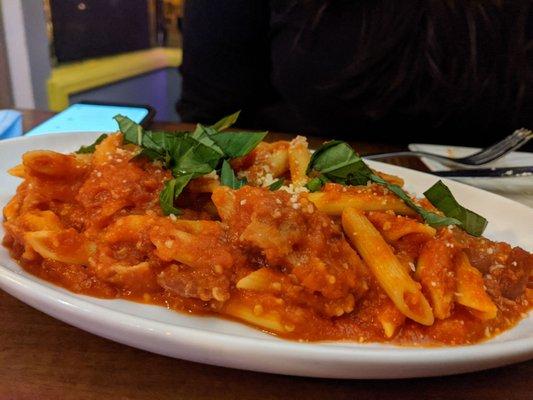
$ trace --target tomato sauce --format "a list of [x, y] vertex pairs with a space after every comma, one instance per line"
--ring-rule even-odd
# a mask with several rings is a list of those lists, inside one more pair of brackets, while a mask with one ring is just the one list
[[[302, 193], [246, 186], [238, 190], [219, 187], [207, 194], [186, 190], [179, 203], [185, 210], [181, 216], [164, 216], [159, 205], [159, 193], [171, 174], [160, 165], [135, 156], [135, 150], [122, 145], [120, 135], [114, 135], [98, 146], [94, 155], [78, 156], [44, 152], [26, 155], [24, 159], [24, 180], [4, 211], [6, 235], [2, 241], [27, 272], [74, 292], [102, 298], [120, 298], [162, 306], [181, 312], [235, 319], [284, 338], [303, 341], [338, 340], [361, 342], [385, 342], [413, 346], [459, 345], [480, 342], [510, 328], [526, 315], [533, 301], [530, 283], [533, 255], [519, 248], [481, 238], [475, 238], [456, 228], [439, 228], [436, 233], [423, 227], [408, 234], [401, 229], [405, 224], [419, 222], [416, 218], [397, 217], [392, 213], [370, 212], [366, 215], [388, 241], [389, 246], [409, 275], [418, 281], [428, 280], [427, 287], [431, 289], [432, 279], [442, 282], [445, 291], [454, 295], [455, 279], [453, 259], [458, 252], [465, 252], [470, 262], [483, 276], [484, 289], [498, 309], [496, 318], [485, 320], [466, 306], [452, 301], [446, 317], [436, 319], [431, 326], [420, 325], [401, 314], [370, 272], [367, 265], [346, 239], [339, 217], [323, 213]], [[429, 254], [439, 270], [421, 274], [416, 268], [422, 254]], [[253, 160], [245, 160], [240, 167], [249, 168]], [[383, 189], [375, 187], [374, 193], [382, 194]], [[339, 190], [330, 184], [328, 191]], [[255, 151], [253, 159], [262, 159]], [[431, 295], [423, 288], [427, 299]]]

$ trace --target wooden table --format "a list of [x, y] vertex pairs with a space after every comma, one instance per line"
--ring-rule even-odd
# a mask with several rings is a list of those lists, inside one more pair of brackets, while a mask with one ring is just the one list
[[[205, 365], [174, 359], [145, 352], [106, 340], [65, 324], [29, 307], [0, 290], [0, 399], [150, 399], [307, 399], [417, 399], [507, 399], [533, 399], [533, 361], [481, 372], [447, 377], [387, 381], [315, 379], [250, 372]], [[26, 111], [24, 115], [24, 129], [26, 130], [52, 116], [49, 112]], [[361, 152], [391, 150], [399, 147], [356, 143]], [[157, 128], [169, 127], [169, 124], [158, 124]]]

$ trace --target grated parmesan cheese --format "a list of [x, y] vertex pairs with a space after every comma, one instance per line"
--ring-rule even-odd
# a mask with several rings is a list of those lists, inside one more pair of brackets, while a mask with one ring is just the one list
[[219, 177], [219, 176], [216, 171], [217, 170], [214, 170], [209, 173], [204, 175], [203, 176], [203, 177], [213, 179], [218, 179]]
[[303, 186], [297, 186], [291, 183], [292, 184], [281, 186], [279, 190], [282, 190], [290, 194], [294, 194], [299, 195], [297, 194], [306, 193], [310, 191], [305, 187]]

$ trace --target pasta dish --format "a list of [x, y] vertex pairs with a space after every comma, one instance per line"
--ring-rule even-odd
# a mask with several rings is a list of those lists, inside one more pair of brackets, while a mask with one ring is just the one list
[[403, 179], [370, 169], [346, 142], [329, 141], [311, 153], [304, 137], [298, 136], [291, 141], [266, 142], [264, 132], [233, 132], [225, 130], [238, 118], [236, 113], [211, 126], [198, 125], [194, 132], [150, 132], [124, 117], [116, 116], [120, 130], [70, 154], [37, 149], [23, 154], [22, 162], [8, 172], [24, 180], [3, 211], [5, 232], [4, 245], [26, 271], [77, 293], [104, 298], [120, 298], [163, 306], [176, 311], [234, 319], [284, 338], [304, 341], [341, 340], [423, 346], [471, 344], [491, 338], [526, 317], [533, 300], [531, 281], [533, 254], [521, 248], [481, 237], [488, 221], [460, 205], [441, 181], [417, 199], [403, 190]]

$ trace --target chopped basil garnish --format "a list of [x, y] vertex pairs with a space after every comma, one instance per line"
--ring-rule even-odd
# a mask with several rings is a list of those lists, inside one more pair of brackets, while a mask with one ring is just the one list
[[308, 173], [313, 170], [318, 171], [329, 180], [347, 185], [363, 185], [367, 183], [372, 171], [346, 142], [334, 140], [323, 144], [312, 156], [308, 168]]
[[174, 207], [174, 202], [179, 196], [185, 187], [190, 181], [192, 177], [191, 173], [186, 175], [183, 175], [173, 179], [171, 179], [166, 182], [162, 191], [160, 194], [160, 204], [163, 211], [165, 215], [173, 214], [175, 215], [179, 215], [182, 213], [180, 209]]
[[220, 174], [220, 181], [222, 185], [230, 187], [232, 189], [238, 189], [247, 184], [246, 178], [238, 179], [235, 174], [228, 161], [224, 160], [223, 161]]
[[284, 183], [284, 180], [282, 179], [278, 179], [278, 180], [269, 185], [268, 187], [270, 191], [275, 191], [282, 187]]
[[142, 126], [138, 124], [129, 118], [119, 114], [114, 117], [118, 124], [119, 128], [122, 133], [124, 137], [124, 141], [126, 142], [135, 144], [139, 146], [144, 147], [143, 141], [145, 132]]
[[[163, 162], [166, 167], [171, 169], [175, 178], [168, 181], [160, 195], [160, 204], [165, 214], [179, 214], [180, 210], [174, 207], [174, 203], [191, 179], [219, 170], [222, 184], [237, 189], [246, 184], [246, 179], [238, 179], [227, 160], [232, 158], [244, 156], [254, 149], [266, 136], [266, 132], [220, 132], [229, 127], [238, 119], [239, 111], [220, 120], [211, 126], [198, 125], [193, 132], [157, 132], [147, 131], [130, 119], [120, 115], [115, 116], [126, 143], [134, 143], [142, 148], [140, 155]], [[402, 188], [386, 181], [374, 173], [346, 142], [333, 140], [324, 144], [312, 155], [307, 172], [313, 177], [305, 186], [312, 192], [320, 190], [325, 183], [329, 181], [346, 185], [364, 185], [370, 181], [385, 187], [402, 199], [408, 206], [414, 210], [431, 226], [457, 225], [476, 237], [482, 234], [487, 224], [485, 218], [459, 205], [447, 187], [440, 181], [424, 193], [427, 198], [434, 206], [445, 214], [445, 217], [431, 212], [416, 204]], [[108, 135], [101, 135], [93, 145], [80, 147], [77, 153], [90, 153]], [[281, 178], [269, 186], [269, 190], [277, 190], [284, 184]]]
[[217, 149], [203, 143], [186, 134], [181, 136], [181, 139], [174, 148], [171, 157], [171, 168], [174, 176], [178, 176], [186, 174], [192, 174], [193, 178], [210, 173], [215, 170], [223, 156]]
[[384, 186], [403, 200], [408, 206], [414, 210], [430, 225], [435, 227], [453, 225], [461, 225], [461, 223], [458, 219], [442, 216], [431, 212], [416, 204], [406, 192], [399, 186], [388, 182], [375, 174], [371, 174], [370, 179], [371, 181]]
[[227, 156], [234, 158], [244, 156], [254, 149], [264, 138], [268, 132], [238, 132], [224, 132], [213, 134], [211, 138], [222, 150]]
[[247, 181], [237, 179], [227, 160], [235, 157], [244, 156], [254, 149], [265, 136], [267, 132], [219, 132], [229, 127], [237, 120], [239, 113], [237, 112], [220, 120], [212, 126], [204, 126], [199, 123], [193, 132], [156, 132], [145, 130], [129, 118], [120, 115], [114, 116], [126, 143], [134, 143], [142, 148], [140, 156], [145, 156], [152, 160], [157, 160], [163, 162], [165, 166], [171, 170], [175, 178], [167, 182], [160, 196], [160, 204], [165, 214], [176, 214], [180, 211], [174, 207], [174, 201], [181, 193], [190, 180], [209, 173], [220, 168], [222, 184], [235, 188], [243, 186]]
[[[374, 173], [346, 142], [340, 141], [330, 141], [321, 146], [312, 156], [307, 172], [318, 174], [305, 185], [311, 191], [318, 191], [328, 180], [345, 185], [363, 185], [370, 181], [382, 185], [402, 199], [408, 206], [414, 210], [430, 225], [435, 227], [451, 225], [458, 225], [469, 233], [477, 236], [482, 233], [486, 225], [486, 219], [460, 206], [455, 200], [447, 188], [447, 192], [440, 187], [433, 187], [425, 194], [433, 205], [445, 214], [444, 216], [431, 212], [416, 204], [402, 188], [386, 181]], [[442, 195], [445, 199], [438, 200]], [[449, 195], [453, 201], [449, 199]]]
[[106, 134], [101, 134], [95, 141], [95, 142], [90, 145], [86, 146], [82, 146], [74, 153], [80, 154], [84, 154], [93, 153], [95, 150], [96, 145], [100, 144], [108, 135]]
[[197, 124], [196, 130], [189, 134], [191, 138], [210, 148], [214, 151], [222, 155], [224, 154], [222, 150], [212, 139], [211, 136], [217, 133], [217, 130], [211, 127], [206, 127], [201, 124]]
[[488, 222], [485, 218], [474, 212], [460, 205], [454, 197], [450, 190], [441, 180], [436, 183], [424, 193], [425, 197], [437, 208], [443, 212], [448, 217], [456, 219], [460, 221], [460, 227], [473, 236], [481, 236], [487, 226]]
[[222, 131], [233, 125], [237, 120], [239, 116], [241, 111], [238, 111], [234, 113], [223, 118], [211, 126], [209, 127], [217, 131]]
[[320, 190], [323, 186], [323, 185], [329, 181], [325, 176], [321, 175], [318, 176], [313, 178], [306, 184], [307, 189], [311, 192], [315, 192]]

